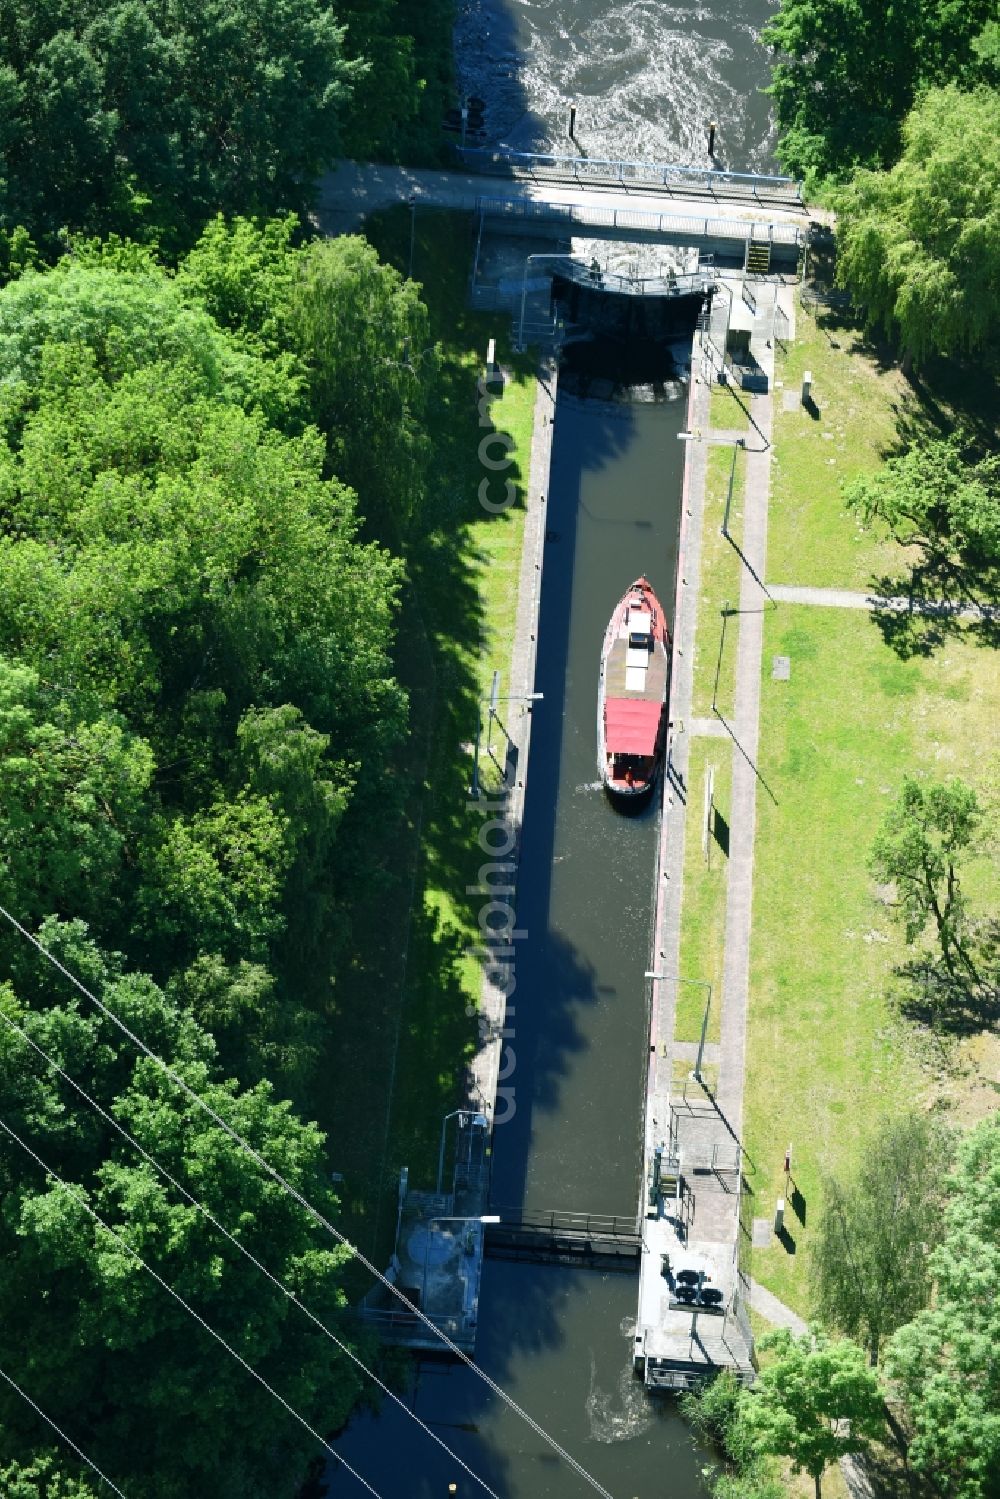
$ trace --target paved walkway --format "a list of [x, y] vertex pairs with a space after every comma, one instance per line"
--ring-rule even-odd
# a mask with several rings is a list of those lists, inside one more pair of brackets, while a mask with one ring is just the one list
[[[546, 507], [558, 381], [558, 365], [546, 360], [538, 370], [527, 487], [525, 495], [525, 519], [510, 677], [504, 681], [503, 692], [524, 700], [534, 687], [538, 619], [543, 561]], [[513, 1035], [513, 1029], [506, 1027], [507, 985], [496, 980], [503, 969], [485, 966], [479, 1014], [479, 1045], [467, 1069], [467, 1107], [486, 1110], [494, 1127], [513, 1117], [515, 1105], [512, 1087], [497, 1091], [504, 1038]], [[510, 783], [503, 791], [468, 802], [470, 839], [478, 833], [473, 820], [488, 816], [500, 817], [508, 824], [516, 841], [512, 854], [516, 863], [514, 909], [520, 858], [521, 833], [532, 720], [532, 704], [511, 702], [505, 719], [510, 737], [505, 765]]]
[[743, 1098], [749, 981], [756, 801], [761, 666], [766, 595], [760, 580], [765, 577], [767, 529], [770, 484], [773, 368], [773, 348], [757, 346], [757, 355], [768, 376], [768, 393], [751, 397], [750, 420], [762, 440], [746, 450], [742, 549], [746, 564], [741, 570], [734, 720], [732, 727], [734, 738], [722, 993], [722, 1059], [719, 1084], [720, 1101], [736, 1135], [743, 1139]]
[[726, 738], [730, 736], [723, 722], [718, 718], [693, 717], [689, 724], [689, 732], [692, 737], [705, 737]]
[[366, 214], [408, 200], [422, 206], [474, 210], [482, 197], [583, 207], [597, 203], [602, 208], [702, 218], [752, 220], [803, 227], [810, 217], [804, 209], [787, 206], [758, 208], [744, 200], [730, 201], [672, 194], [668, 199], [647, 189], [632, 189], [622, 186], [577, 185], [398, 166], [343, 161], [320, 181], [318, 220], [325, 233], [342, 233], [357, 230]]
[[751, 1306], [757, 1312], [776, 1328], [785, 1328], [798, 1337], [807, 1331], [807, 1324], [799, 1315], [789, 1308], [764, 1286], [751, 1279]]
[[1000, 620], [1000, 606], [982, 604], [966, 601], [933, 600], [917, 597], [889, 596], [880, 593], [768, 583], [768, 591], [775, 600], [780, 602], [847, 609], [907, 613], [921, 616], [965, 618], [987, 620]]

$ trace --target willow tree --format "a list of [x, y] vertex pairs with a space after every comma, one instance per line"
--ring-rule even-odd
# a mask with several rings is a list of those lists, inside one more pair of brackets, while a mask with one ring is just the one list
[[839, 203], [838, 278], [864, 312], [869, 328], [883, 328], [899, 340], [904, 361], [924, 362], [932, 353], [973, 354], [994, 345], [1000, 330], [1000, 150], [997, 121], [1000, 116], [1000, 94], [986, 86], [967, 93], [954, 85], [927, 91], [904, 122], [902, 156], [890, 172], [858, 171]]

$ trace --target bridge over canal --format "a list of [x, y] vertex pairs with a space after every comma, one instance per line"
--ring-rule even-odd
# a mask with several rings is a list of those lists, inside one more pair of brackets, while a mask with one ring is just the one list
[[369, 213], [404, 202], [413, 208], [444, 208], [472, 212], [500, 231], [558, 239], [575, 236], [697, 247], [702, 254], [726, 254], [740, 258], [746, 241], [768, 242], [794, 264], [810, 219], [796, 182], [757, 174], [710, 172], [670, 164], [594, 162], [584, 158], [526, 156], [513, 153], [466, 152], [462, 170], [443, 171], [343, 161], [321, 181], [318, 221], [330, 233], [355, 232]]

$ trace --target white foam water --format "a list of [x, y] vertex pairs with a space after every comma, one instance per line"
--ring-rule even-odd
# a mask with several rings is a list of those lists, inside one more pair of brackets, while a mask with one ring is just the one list
[[[708, 121], [716, 121], [716, 164], [736, 170], [773, 170], [774, 129], [769, 104], [760, 92], [769, 81], [769, 57], [758, 38], [773, 9], [772, 0], [716, 0], [708, 4], [674, 5], [658, 0], [465, 0], [456, 28], [456, 54], [461, 87], [486, 101], [486, 144], [575, 155], [580, 148], [589, 156], [618, 160], [673, 161], [708, 166]], [[567, 138], [570, 104], [576, 104], [576, 145]]]

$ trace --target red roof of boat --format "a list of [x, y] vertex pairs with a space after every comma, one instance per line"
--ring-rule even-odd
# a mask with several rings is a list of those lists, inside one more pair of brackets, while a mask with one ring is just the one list
[[605, 708], [606, 747], [609, 753], [651, 755], [654, 749], [662, 711], [663, 704], [654, 700], [640, 699], [616, 699], [607, 699]]

